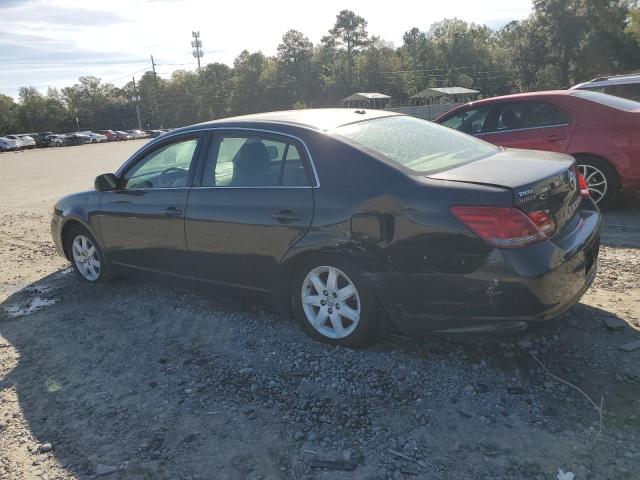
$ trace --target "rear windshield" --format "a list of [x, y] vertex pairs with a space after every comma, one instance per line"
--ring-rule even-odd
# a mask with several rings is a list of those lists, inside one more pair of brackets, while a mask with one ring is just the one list
[[400, 164], [418, 173], [431, 173], [452, 168], [494, 154], [499, 148], [488, 143], [452, 129], [411, 116], [391, 116], [345, 125], [337, 128], [335, 132], [368, 149], [375, 151]]
[[626, 111], [631, 111], [640, 110], [640, 103], [632, 100], [602, 93], [586, 90], [576, 90], [572, 95], [616, 109]]

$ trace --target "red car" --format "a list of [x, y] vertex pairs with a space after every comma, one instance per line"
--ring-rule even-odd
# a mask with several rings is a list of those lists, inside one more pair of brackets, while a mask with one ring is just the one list
[[96, 130], [96, 133], [103, 135], [107, 137], [107, 141], [109, 142], [117, 140], [117, 138], [116, 133], [112, 130]]
[[580, 171], [586, 180], [592, 197], [601, 207], [607, 204], [620, 189], [628, 193], [638, 193], [640, 189], [640, 103], [630, 100], [596, 92], [577, 90], [562, 90], [527, 93], [491, 98], [468, 103], [446, 113], [434, 121], [483, 139], [494, 144], [506, 147], [568, 153], [576, 158]]

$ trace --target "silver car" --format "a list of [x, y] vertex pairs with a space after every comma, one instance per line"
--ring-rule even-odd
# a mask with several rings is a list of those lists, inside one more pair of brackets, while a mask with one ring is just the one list
[[10, 139], [15, 141], [18, 149], [32, 149], [36, 147], [35, 141], [31, 136], [25, 135], [12, 134], [5, 136]]
[[0, 151], [4, 152], [5, 151], [9, 151], [16, 150], [18, 149], [18, 145], [16, 140], [11, 138], [5, 137], [0, 137]]
[[597, 78], [571, 87], [571, 89], [590, 90], [633, 100], [640, 101], [640, 72], [633, 74], [628, 74]]

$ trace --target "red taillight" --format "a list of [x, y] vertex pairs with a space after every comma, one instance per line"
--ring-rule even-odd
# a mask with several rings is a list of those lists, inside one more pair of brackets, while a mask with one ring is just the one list
[[582, 174], [579, 173], [578, 176], [580, 195], [581, 197], [586, 198], [590, 196], [589, 191], [588, 185], [585, 179]]
[[527, 213], [527, 215], [531, 220], [538, 228], [541, 231], [547, 236], [551, 236], [555, 232], [556, 228], [555, 222], [551, 216], [548, 211], [536, 211]]
[[555, 231], [555, 223], [547, 212], [538, 211], [527, 214], [515, 208], [509, 207], [477, 206], [455, 206], [450, 208], [451, 213], [468, 228], [483, 239], [495, 246], [501, 248], [519, 248], [545, 239]]

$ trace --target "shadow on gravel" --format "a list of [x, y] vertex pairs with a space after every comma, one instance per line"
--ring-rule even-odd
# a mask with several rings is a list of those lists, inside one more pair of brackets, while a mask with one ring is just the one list
[[[636, 377], [640, 351], [624, 352], [617, 347], [640, 338], [637, 332], [609, 312], [580, 304], [561, 319], [535, 331], [500, 337], [463, 336], [421, 339], [388, 334], [378, 346], [364, 352], [330, 347], [309, 340], [291, 320], [257, 309], [192, 292], [175, 291], [160, 285], [128, 280], [93, 287], [59, 272], [10, 296], [0, 307], [0, 334], [17, 353], [17, 363], [0, 382], [0, 389], [15, 389], [21, 411], [33, 436], [41, 443], [51, 442], [52, 454], [63, 467], [81, 479], [113, 470], [107, 478], [165, 479], [174, 478], [422, 478], [553, 478], [560, 466], [591, 478], [633, 478], [637, 458], [614, 454], [620, 440], [640, 431], [637, 414], [640, 377]], [[598, 416], [579, 393], [545, 373], [532, 356], [543, 362], [550, 372], [579, 387], [597, 402], [605, 397], [606, 428], [595, 450], [587, 445], [596, 435]], [[323, 453], [357, 469], [358, 474], [328, 471], [324, 476], [312, 467], [314, 458]], [[389, 452], [391, 448], [408, 458], [428, 458], [420, 465]]]

